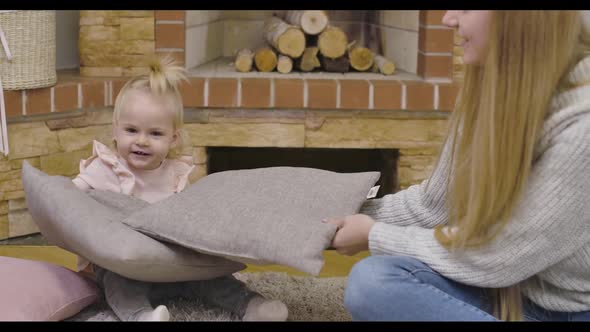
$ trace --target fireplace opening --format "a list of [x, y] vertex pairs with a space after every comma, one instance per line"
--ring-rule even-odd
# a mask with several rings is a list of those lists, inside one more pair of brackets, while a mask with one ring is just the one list
[[285, 166], [294, 167], [305, 167], [321, 169], [341, 173], [348, 173], [374, 171], [380, 172], [381, 176], [376, 185], [381, 185], [376, 197], [381, 197], [387, 194], [394, 193], [399, 190], [399, 184], [397, 178], [397, 169], [398, 151], [394, 149], [338, 149], [316, 148], [254, 148], [232, 147], [207, 147], [208, 157], [208, 174], [224, 171], [244, 169]]

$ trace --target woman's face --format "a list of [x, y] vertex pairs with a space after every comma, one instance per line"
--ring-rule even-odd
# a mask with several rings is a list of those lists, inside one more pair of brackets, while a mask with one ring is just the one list
[[459, 35], [462, 39], [459, 46], [463, 47], [464, 51], [463, 59], [465, 64], [483, 64], [487, 52], [488, 38], [488, 33], [491, 20], [492, 12], [488, 10], [448, 10], [444, 16], [442, 21], [444, 25], [451, 27], [456, 28], [458, 37]]

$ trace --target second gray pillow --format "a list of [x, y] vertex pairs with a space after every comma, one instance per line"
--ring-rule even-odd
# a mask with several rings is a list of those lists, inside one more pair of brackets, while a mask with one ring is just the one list
[[334, 225], [321, 223], [322, 218], [350, 215], [358, 212], [370, 189], [379, 178], [379, 172], [348, 173], [338, 173], [318, 169], [298, 167], [271, 167], [255, 169], [219, 172], [206, 176], [182, 192], [150, 206], [124, 219], [123, 223], [147, 235], [204, 253], [219, 256], [246, 263], [286, 265], [317, 276], [324, 264], [323, 251], [329, 247], [337, 229]]

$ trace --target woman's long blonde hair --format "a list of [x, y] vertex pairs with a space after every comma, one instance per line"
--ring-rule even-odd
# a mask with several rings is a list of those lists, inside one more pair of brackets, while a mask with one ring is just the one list
[[[435, 237], [442, 245], [452, 250], [479, 246], [490, 242], [507, 223], [526, 185], [533, 159], [533, 150], [547, 115], [551, 98], [556, 92], [570, 88], [570, 83], [565, 79], [566, 75], [583, 56], [588, 54], [590, 39], [580, 11], [494, 11], [489, 33], [489, 48], [483, 65], [466, 65], [463, 82], [455, 108], [450, 118], [450, 130], [447, 138], [451, 144], [451, 168], [449, 172], [448, 199], [449, 225], [435, 227]], [[492, 290], [495, 315], [502, 320], [520, 320], [522, 316], [522, 304], [519, 285]], [[447, 227], [453, 227], [453, 232], [443, 231]]]
[[118, 120], [130, 91], [138, 90], [148, 92], [156, 96], [170, 99], [175, 114], [174, 123], [174, 129], [177, 134], [177, 140], [175, 145], [168, 153], [168, 158], [176, 158], [181, 155], [182, 151], [187, 140], [186, 134], [183, 129], [184, 119], [183, 121], [184, 108], [181, 95], [178, 86], [182, 80], [186, 80], [186, 70], [182, 67], [176, 64], [173, 58], [169, 56], [165, 57], [158, 57], [154, 56], [149, 62], [149, 74], [137, 76], [129, 80], [121, 89], [116, 99], [114, 107], [113, 120], [114, 125], [118, 125]]

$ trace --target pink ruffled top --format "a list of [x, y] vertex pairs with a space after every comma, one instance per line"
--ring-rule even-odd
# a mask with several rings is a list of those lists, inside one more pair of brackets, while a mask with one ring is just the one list
[[165, 159], [157, 169], [151, 170], [137, 170], [131, 171], [126, 161], [100, 142], [93, 141], [93, 153], [91, 157], [80, 162], [80, 173], [73, 181], [80, 187], [80, 183], [75, 182], [82, 181], [92, 189], [116, 192], [136, 197], [151, 203], [159, 201], [183, 190], [189, 182], [188, 177], [194, 167], [192, 158], [188, 156], [177, 159]]

